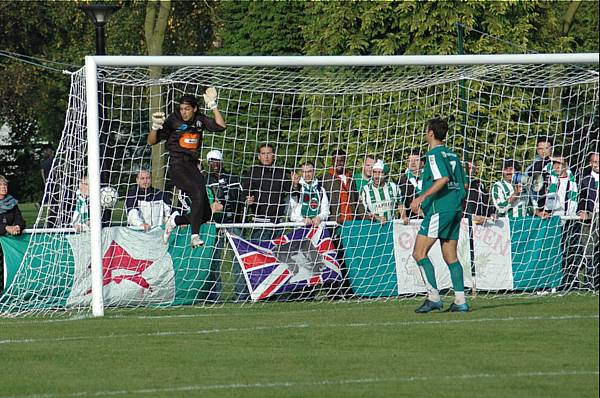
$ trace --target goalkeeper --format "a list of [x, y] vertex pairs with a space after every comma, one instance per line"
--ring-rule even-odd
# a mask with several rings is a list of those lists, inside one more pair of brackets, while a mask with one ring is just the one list
[[157, 112], [152, 115], [152, 126], [147, 141], [148, 145], [153, 145], [165, 139], [170, 158], [170, 165], [169, 174], [173, 184], [187, 194], [191, 200], [191, 244], [193, 248], [201, 246], [205, 243], [199, 236], [200, 226], [211, 218], [211, 212], [206, 190], [206, 182], [204, 177], [197, 166], [198, 152], [201, 148], [203, 135], [203, 131], [220, 132], [225, 130], [226, 126], [224, 119], [217, 107], [217, 90], [213, 87], [209, 87], [203, 95], [206, 106], [212, 110], [214, 119], [207, 116], [199, 111], [197, 100], [193, 95], [186, 94], [179, 100], [179, 108], [165, 119], [165, 113]]
[[429, 148], [425, 158], [425, 166], [422, 176], [423, 181], [422, 192], [411, 204], [412, 211], [416, 214], [422, 209], [425, 216], [417, 236], [413, 252], [413, 256], [424, 278], [428, 293], [426, 301], [414, 312], [421, 313], [427, 313], [433, 310], [441, 310], [443, 306], [437, 286], [434, 267], [427, 254], [436, 240], [440, 240], [443, 258], [449, 269], [455, 296], [454, 303], [449, 307], [449, 312], [466, 312], [470, 309], [466, 302], [464, 290], [463, 270], [457, 255], [457, 246], [463, 210], [463, 204], [466, 197], [466, 188], [467, 182], [461, 160], [443, 144], [448, 128], [446, 120], [436, 118], [428, 121], [425, 130], [425, 135]]

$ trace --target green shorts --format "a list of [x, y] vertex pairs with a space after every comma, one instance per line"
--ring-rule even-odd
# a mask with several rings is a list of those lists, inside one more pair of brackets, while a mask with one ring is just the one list
[[428, 215], [426, 215], [421, 224], [418, 234], [432, 238], [436, 238], [448, 240], [458, 240], [462, 218], [462, 212], [443, 212], [439, 213], [435, 213]]

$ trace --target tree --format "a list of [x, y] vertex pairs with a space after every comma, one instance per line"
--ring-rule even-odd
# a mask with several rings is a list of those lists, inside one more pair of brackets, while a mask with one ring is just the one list
[[302, 54], [303, 42], [302, 26], [304, 25], [304, 16], [305, 2], [290, 2], [284, 1], [282, 2], [222, 2], [220, 12], [220, 19], [223, 21], [217, 34], [220, 40], [220, 47], [214, 49], [213, 53], [221, 55], [298, 55]]
[[[171, 3], [169, 0], [167, 1], [149, 1], [146, 6], [146, 14], [144, 28], [148, 55], [158, 56], [163, 54], [163, 47]], [[153, 186], [164, 189], [165, 174], [164, 161], [163, 155], [166, 147], [162, 143], [152, 148], [152, 172]], [[149, 91], [150, 105], [150, 115], [160, 109], [162, 95], [160, 86], [152, 86]], [[159, 78], [162, 72], [162, 68], [152, 66], [149, 73], [151, 78]]]

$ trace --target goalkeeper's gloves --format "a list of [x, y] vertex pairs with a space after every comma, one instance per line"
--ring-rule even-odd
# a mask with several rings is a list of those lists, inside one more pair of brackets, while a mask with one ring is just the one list
[[165, 121], [165, 114], [162, 112], [156, 112], [152, 114], [152, 129], [155, 130], [161, 130]]
[[217, 90], [213, 87], [208, 87], [203, 95], [203, 97], [207, 107], [212, 110], [217, 108]]

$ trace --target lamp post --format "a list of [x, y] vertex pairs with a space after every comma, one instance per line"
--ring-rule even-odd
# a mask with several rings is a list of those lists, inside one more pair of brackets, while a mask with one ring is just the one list
[[105, 46], [105, 26], [109, 19], [115, 12], [121, 8], [121, 5], [107, 4], [85, 4], [78, 7], [81, 9], [93, 20], [96, 28], [96, 55], [106, 55]]
[[[111, 4], [84, 4], [78, 7], [82, 10], [92, 19], [96, 28], [96, 55], [106, 55], [105, 42], [105, 26], [109, 19], [122, 6]], [[100, 120], [99, 131], [100, 129], [99, 145], [100, 153], [110, 156], [111, 149], [107, 144], [110, 136], [106, 133], [105, 116], [105, 109], [103, 105], [105, 102], [105, 88], [104, 83], [99, 78], [98, 85], [98, 113]], [[110, 174], [108, 170], [106, 170], [104, 160], [101, 160], [100, 167], [100, 185], [108, 183]], [[112, 217], [112, 213], [109, 209], [105, 209], [102, 213], [102, 224], [107, 226], [110, 222]], [[99, 77], [103, 75], [102, 71], [98, 72]]]

